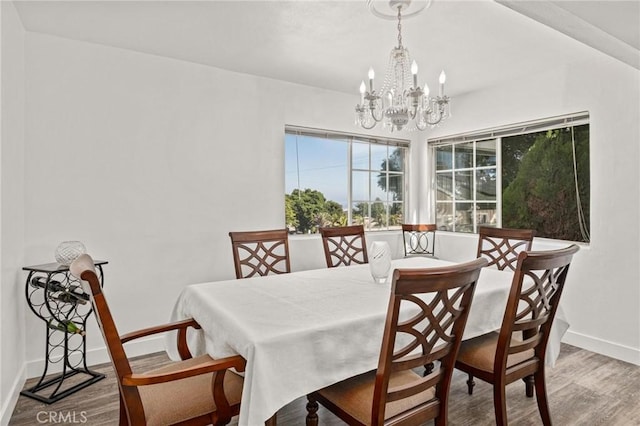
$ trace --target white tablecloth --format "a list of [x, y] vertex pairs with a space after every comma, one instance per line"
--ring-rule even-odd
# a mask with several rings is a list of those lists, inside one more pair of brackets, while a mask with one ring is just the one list
[[[240, 425], [260, 426], [280, 408], [292, 401], [311, 392], [341, 380], [374, 369], [377, 365], [389, 298], [390, 284], [373, 283], [367, 264], [347, 267], [305, 271], [288, 274], [189, 285], [184, 289], [174, 307], [171, 321], [192, 317], [202, 326], [202, 331], [191, 337], [189, 344], [194, 354], [208, 353], [215, 358], [239, 354], [247, 360], [239, 420]], [[471, 338], [500, 328], [513, 273], [483, 268], [477, 285], [464, 336]], [[561, 338], [568, 326], [559, 311], [546, 355], [552, 364], [558, 356]], [[394, 259], [392, 268], [419, 268], [451, 265], [451, 262], [425, 258]], [[175, 340], [168, 338], [167, 350], [173, 359], [179, 359], [175, 350]]]

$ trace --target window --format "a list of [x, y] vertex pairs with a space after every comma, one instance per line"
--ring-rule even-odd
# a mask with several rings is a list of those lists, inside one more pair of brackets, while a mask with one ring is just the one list
[[533, 123], [528, 123], [479, 133], [457, 136], [446, 140], [430, 141], [435, 162], [436, 206], [436, 220], [439, 230], [476, 233], [479, 226], [534, 229], [538, 237], [589, 242], [589, 127], [587, 113]]
[[404, 220], [404, 208], [406, 189], [405, 171], [409, 142], [404, 140], [375, 138], [344, 134], [335, 134], [313, 129], [286, 127], [285, 132], [285, 214], [286, 226], [294, 233], [316, 233], [319, 227], [332, 226], [345, 226], [351, 224], [364, 224], [366, 230], [399, 229]]

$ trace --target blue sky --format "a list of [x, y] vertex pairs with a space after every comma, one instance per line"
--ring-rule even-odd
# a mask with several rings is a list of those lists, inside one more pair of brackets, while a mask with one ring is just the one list
[[[336, 201], [346, 207], [347, 199], [348, 165], [348, 143], [306, 136], [298, 136], [286, 133], [285, 140], [285, 191], [288, 195], [292, 190], [297, 188], [304, 189], [308, 188], [317, 190], [323, 193], [328, 200]], [[298, 137], [298, 144], [295, 143]], [[298, 177], [300, 180], [298, 187]]]

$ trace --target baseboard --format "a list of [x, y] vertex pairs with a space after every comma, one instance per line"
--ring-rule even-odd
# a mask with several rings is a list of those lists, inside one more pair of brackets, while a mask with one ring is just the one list
[[582, 348], [583, 349], [640, 366], [640, 349], [626, 346], [574, 332], [568, 330], [562, 340], [565, 343]]
[[[125, 350], [128, 357], [132, 357], [149, 354], [161, 351], [165, 351], [165, 340], [164, 336], [160, 335], [149, 338], [132, 341], [125, 345]], [[87, 365], [91, 366], [110, 362], [110, 360], [106, 347], [102, 347], [88, 350], [86, 354]], [[40, 359], [27, 362], [26, 371], [27, 378], [40, 377], [45, 367], [45, 360], [42, 358]], [[55, 363], [50, 365], [47, 374], [61, 373], [62, 369], [61, 363]]]
[[8, 426], [21, 391], [23, 389], [26, 378], [26, 373], [24, 363], [16, 377], [12, 386], [8, 394], [8, 398], [3, 402], [0, 413], [0, 426]]

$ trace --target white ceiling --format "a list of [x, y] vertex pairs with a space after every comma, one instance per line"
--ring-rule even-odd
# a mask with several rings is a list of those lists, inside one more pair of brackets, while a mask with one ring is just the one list
[[[396, 23], [376, 17], [368, 11], [365, 0], [335, 1], [50, 1], [14, 1], [26, 30], [168, 57], [281, 80], [356, 94], [361, 80], [365, 78], [369, 66], [374, 66], [379, 77], [384, 74], [389, 52], [397, 42]], [[584, 58], [595, 48], [640, 69], [640, 1], [548, 1], [434, 0], [431, 7], [416, 17], [403, 21], [403, 42], [420, 66], [420, 81], [435, 87], [440, 69], [446, 69], [448, 94], [453, 96], [491, 86], [503, 80], [538, 72]]]

